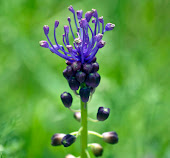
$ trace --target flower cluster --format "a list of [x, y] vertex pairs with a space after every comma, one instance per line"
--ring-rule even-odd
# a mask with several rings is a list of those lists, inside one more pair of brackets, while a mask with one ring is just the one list
[[[70, 17], [67, 18], [69, 25], [64, 25], [63, 45], [58, 44], [56, 36], [56, 29], [59, 25], [59, 21], [55, 21], [54, 26], [54, 37], [55, 45], [53, 45], [48, 36], [49, 32], [49, 28], [46, 24], [43, 28], [47, 41], [40, 41], [40, 46], [49, 49], [53, 53], [57, 55], [66, 60], [67, 67], [63, 72], [63, 76], [67, 79], [69, 86], [75, 93], [76, 95], [80, 96], [81, 102], [84, 103], [84, 108], [89, 100], [95, 91], [95, 88], [99, 85], [101, 77], [98, 72], [99, 68], [99, 65], [96, 61], [96, 55], [99, 49], [103, 48], [105, 46], [106, 42], [102, 40], [104, 33], [114, 29], [115, 25], [111, 23], [107, 23], [104, 27], [104, 22], [103, 17], [98, 17], [97, 9], [93, 9], [85, 13], [85, 17], [83, 19], [83, 11], [81, 10], [75, 11], [72, 6], [67, 7], [72, 13], [74, 18], [74, 22], [76, 27], [76, 35], [73, 31]], [[79, 131], [68, 134], [58, 133], [54, 134], [51, 139], [52, 140], [51, 145], [54, 146], [63, 145], [65, 148], [71, 145], [75, 142], [77, 137], [82, 134], [82, 132], [87, 127], [81, 127]], [[82, 111], [83, 109], [76, 111], [71, 109], [73, 99], [71, 94], [67, 92], [61, 93], [61, 100], [65, 107], [69, 109], [74, 112], [74, 118], [77, 120], [82, 122], [84, 118], [81, 117]], [[114, 144], [118, 142], [118, 137], [117, 133], [112, 131], [103, 133], [102, 135], [96, 132], [88, 131], [88, 134], [92, 134], [98, 136], [103, 139], [106, 143]], [[110, 112], [110, 108], [99, 107], [98, 111], [96, 116], [97, 120], [92, 119], [88, 117], [89, 121], [96, 122], [101, 121], [105, 121], [109, 116]], [[91, 143], [93, 144], [88, 144], [92, 151], [95, 156], [102, 156], [103, 150], [102, 145], [95, 143]], [[69, 35], [70, 31], [73, 39], [73, 47], [71, 44], [69, 39]], [[74, 156], [69, 154], [65, 158], [74, 158]], [[94, 25], [94, 29], [93, 31], [90, 25]], [[84, 151], [88, 155], [88, 151]], [[84, 156], [81, 157], [84, 158]]]

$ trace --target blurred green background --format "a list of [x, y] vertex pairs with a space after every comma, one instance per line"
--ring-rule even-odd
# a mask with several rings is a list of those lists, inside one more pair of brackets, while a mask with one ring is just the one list
[[[120, 142], [116, 145], [110, 145], [105, 143], [100, 139], [93, 136], [89, 136], [89, 142], [99, 142], [104, 148], [103, 158], [170, 158], [170, 91], [169, 93], [170, 79], [170, 58], [168, 45], [170, 41], [170, 33], [168, 0], [144, 0], [140, 1], [134, 0], [109, 0], [101, 1], [87, 0], [80, 1], [72, 0], [68, 1], [64, 0], [0, 0], [0, 67], [0, 158], [63, 158], [68, 152], [78, 156], [80, 151], [79, 142], [79, 138], [73, 145], [68, 148], [60, 147], [51, 147], [50, 141], [52, 134], [61, 132], [68, 133], [78, 130], [81, 125], [75, 121], [71, 112], [64, 108], [60, 99], [60, 94], [65, 91], [72, 93], [62, 73], [66, 66], [64, 60], [53, 54], [49, 50], [39, 47], [39, 40], [46, 40], [42, 27], [46, 24], [50, 26], [50, 37], [53, 38], [53, 31], [54, 20], [59, 19], [60, 23], [57, 33], [58, 41], [62, 42], [63, 25], [67, 24], [67, 17], [72, 16], [67, 8], [71, 3], [76, 10], [81, 9], [85, 12], [93, 8], [97, 9], [99, 16], [104, 16], [105, 23], [111, 22], [116, 24], [115, 30], [105, 33], [104, 39], [107, 43], [105, 47], [98, 53], [97, 58], [100, 65], [101, 83], [94, 95], [92, 100], [89, 104], [89, 115], [95, 119], [98, 106], [111, 107], [111, 114], [107, 121], [99, 123], [89, 123], [89, 129], [102, 133], [106, 131], [116, 131], [119, 135]], [[74, 97], [73, 109], [79, 108], [79, 99]]]

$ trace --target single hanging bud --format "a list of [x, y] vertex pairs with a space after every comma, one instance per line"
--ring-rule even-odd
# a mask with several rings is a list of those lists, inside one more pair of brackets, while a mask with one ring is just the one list
[[53, 146], [57, 146], [62, 145], [61, 141], [65, 135], [66, 134], [61, 133], [57, 133], [53, 135], [51, 139], [51, 145]]
[[105, 46], [106, 42], [102, 40], [100, 40], [97, 44], [98, 48], [103, 48]]
[[63, 72], [63, 75], [68, 81], [70, 77], [70, 74], [69, 76], [66, 68]]
[[110, 131], [112, 132], [106, 132], [102, 134], [103, 136], [103, 140], [108, 143], [110, 144], [114, 144], [118, 143], [118, 136], [116, 132]]
[[79, 81], [81, 83], [85, 81], [86, 76], [87, 75], [83, 72], [80, 71], [76, 73], [76, 77], [77, 81]]
[[68, 134], [64, 136], [61, 142], [64, 146], [65, 147], [67, 147], [71, 145], [75, 142], [76, 138], [75, 136]]
[[44, 25], [43, 30], [44, 30], [44, 34], [47, 35], [49, 32], [49, 26], [48, 25]]
[[105, 121], [109, 116], [110, 112], [110, 109], [109, 108], [99, 107], [97, 115], [97, 120], [101, 121]]
[[67, 154], [65, 158], [76, 158], [76, 157], [70, 154], [68, 154], [68, 156]]
[[49, 48], [49, 45], [47, 41], [40, 41], [39, 43], [41, 47], [48, 48]]
[[71, 77], [69, 80], [69, 85], [72, 90], [78, 90], [80, 85], [80, 84], [76, 79], [75, 77]]
[[93, 153], [96, 157], [102, 156], [103, 152], [103, 147], [99, 144], [95, 143], [92, 143], [90, 146]]
[[88, 102], [90, 94], [90, 88], [86, 87], [82, 88], [81, 88], [79, 93], [82, 101], [84, 102]]
[[93, 69], [93, 70], [91, 71], [96, 72], [99, 70], [99, 65], [96, 61], [95, 63], [92, 63]]
[[73, 70], [76, 71], [80, 70], [81, 68], [81, 62], [80, 61], [76, 61], [71, 64]]
[[70, 93], [65, 92], [60, 95], [62, 96], [60, 96], [63, 103], [66, 108], [68, 108], [72, 105], [72, 101], [73, 99]]
[[74, 114], [74, 118], [78, 121], [80, 122], [81, 118], [81, 112], [75, 112]]
[[92, 71], [93, 67], [92, 64], [85, 63], [84, 65], [83, 63], [83, 71], [87, 74], [88, 74]]

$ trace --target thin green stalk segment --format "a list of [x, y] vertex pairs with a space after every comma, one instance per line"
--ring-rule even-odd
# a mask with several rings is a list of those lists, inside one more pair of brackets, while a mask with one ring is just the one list
[[80, 137], [81, 141], [81, 158], [87, 158], [86, 152], [87, 146], [88, 133], [87, 130], [88, 132], [87, 127], [87, 103], [85, 103], [81, 101], [81, 128], [82, 126], [81, 135], [81, 139]]

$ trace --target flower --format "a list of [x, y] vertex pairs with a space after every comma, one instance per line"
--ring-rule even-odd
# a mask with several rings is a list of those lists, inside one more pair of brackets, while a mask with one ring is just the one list
[[[107, 31], [113, 30], [115, 26], [115, 24], [109, 23], [107, 23], [104, 28], [104, 22], [103, 17], [98, 17], [98, 14], [96, 9], [92, 9], [91, 11], [87, 11], [85, 14], [85, 19], [83, 16], [83, 11], [79, 9], [76, 13], [72, 6], [67, 7], [72, 14], [73, 14], [75, 26], [76, 26], [76, 33], [74, 33], [71, 24], [71, 18], [69, 17], [67, 18], [69, 25], [65, 25], [64, 28], [63, 41], [64, 47], [63, 45], [59, 45], [56, 38], [56, 30], [59, 25], [59, 21], [56, 20], [54, 24], [54, 35], [55, 45], [53, 45], [49, 38], [48, 33], [49, 35], [49, 27], [50, 26], [46, 25], [43, 27], [44, 31], [45, 36], [46, 34], [47, 41], [40, 41], [40, 46], [46, 48], [50, 49], [51, 52], [72, 63], [76, 61], [78, 61], [82, 63], [82, 64], [87, 63], [91, 63], [92, 59], [93, 60], [97, 53], [99, 49], [103, 48], [105, 46], [106, 42], [102, 40], [104, 33]], [[69, 38], [69, 33], [70, 31], [74, 40], [73, 44], [74, 48], [71, 44]], [[93, 31], [90, 25], [90, 20], [94, 26], [94, 30]]]
[[108, 118], [110, 113], [110, 109], [109, 108], [99, 107], [97, 115], [97, 119], [100, 121], [104, 121]]

